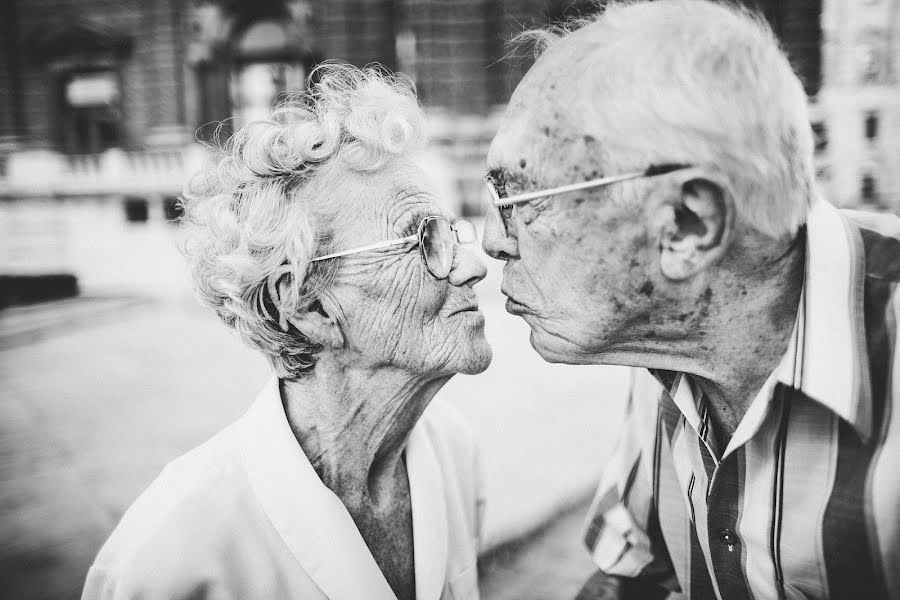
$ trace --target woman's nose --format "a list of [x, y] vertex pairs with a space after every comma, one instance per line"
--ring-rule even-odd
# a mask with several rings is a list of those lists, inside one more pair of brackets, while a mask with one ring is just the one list
[[508, 235], [502, 222], [499, 215], [496, 210], [489, 210], [485, 220], [482, 241], [482, 246], [486, 254], [495, 259], [502, 260], [508, 260], [516, 255], [516, 240], [512, 237]]
[[448, 279], [450, 283], [456, 286], [461, 286], [466, 285], [473, 286], [484, 278], [487, 272], [486, 267], [483, 260], [472, 250], [457, 244], [455, 249], [453, 263]]

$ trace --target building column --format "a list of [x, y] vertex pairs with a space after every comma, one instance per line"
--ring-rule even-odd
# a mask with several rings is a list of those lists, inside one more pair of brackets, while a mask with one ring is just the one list
[[141, 10], [145, 11], [144, 20], [148, 25], [143, 33], [147, 57], [147, 78], [150, 88], [146, 91], [153, 99], [146, 105], [149, 118], [145, 140], [140, 140], [150, 147], [164, 147], [183, 146], [193, 138], [193, 130], [186, 124], [185, 89], [183, 66], [185, 53], [184, 34], [185, 24], [183, 18], [182, 3], [175, 0], [153, 0], [142, 4]]

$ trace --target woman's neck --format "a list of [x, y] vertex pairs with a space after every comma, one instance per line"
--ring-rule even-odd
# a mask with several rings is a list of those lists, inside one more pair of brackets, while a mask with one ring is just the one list
[[416, 375], [391, 367], [382, 366], [361, 368], [338, 364], [324, 355], [311, 375], [294, 380], [282, 380], [281, 393], [288, 421], [294, 434], [322, 481], [347, 504], [366, 503], [374, 507], [390, 505], [404, 449], [411, 431], [433, 397], [451, 376], [445, 375]]

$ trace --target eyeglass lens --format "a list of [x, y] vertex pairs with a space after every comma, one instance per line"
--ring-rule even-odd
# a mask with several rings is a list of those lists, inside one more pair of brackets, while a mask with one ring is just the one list
[[448, 221], [442, 218], [430, 218], [425, 221], [422, 232], [421, 246], [426, 265], [434, 276], [441, 279], [449, 276], [452, 265], [454, 245], [453, 229]]
[[475, 227], [471, 222], [463, 220], [459, 220], [452, 227], [456, 234], [456, 238], [459, 243], [465, 245], [472, 244], [477, 242], [477, 233]]

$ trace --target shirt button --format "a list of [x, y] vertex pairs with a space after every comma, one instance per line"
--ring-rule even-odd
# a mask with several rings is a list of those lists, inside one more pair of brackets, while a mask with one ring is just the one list
[[728, 546], [729, 551], [733, 551], [734, 546], [738, 543], [738, 539], [735, 533], [730, 529], [725, 528], [720, 531], [720, 539], [724, 544]]

